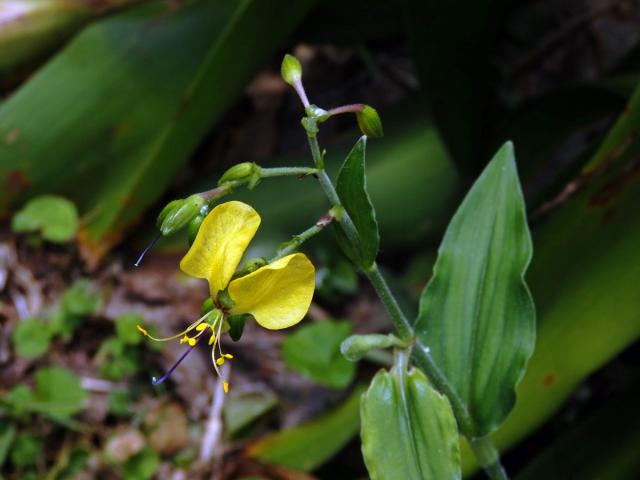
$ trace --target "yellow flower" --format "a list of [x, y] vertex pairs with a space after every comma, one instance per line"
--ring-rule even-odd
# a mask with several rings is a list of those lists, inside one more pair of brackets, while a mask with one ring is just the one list
[[[193, 244], [180, 263], [181, 270], [192, 277], [207, 279], [215, 308], [177, 335], [162, 339], [152, 337], [141, 326], [138, 331], [155, 340], [164, 341], [179, 338], [192, 349], [208, 330], [211, 334], [208, 344], [212, 346], [212, 363], [219, 375], [218, 367], [232, 356], [223, 353], [220, 347], [220, 336], [227, 327], [226, 316], [240, 314], [251, 314], [262, 327], [269, 329], [282, 329], [296, 324], [305, 316], [311, 302], [315, 285], [315, 269], [305, 254], [297, 253], [281, 258], [246, 275], [233, 278], [246, 249], [259, 227], [260, 217], [251, 206], [237, 201], [231, 201], [219, 205], [212, 210], [203, 221]], [[163, 377], [153, 383], [161, 383], [173, 370], [177, 364]], [[224, 381], [225, 392], [229, 385]], [[191, 331], [196, 335], [190, 336]]]

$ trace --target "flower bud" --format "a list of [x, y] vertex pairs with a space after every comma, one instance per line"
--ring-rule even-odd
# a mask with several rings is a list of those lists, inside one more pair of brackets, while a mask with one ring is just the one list
[[243, 162], [230, 167], [222, 176], [218, 181], [218, 185], [222, 185], [232, 181], [249, 182], [257, 173], [259, 177], [260, 168], [257, 164], [250, 162]]
[[405, 346], [398, 338], [391, 334], [386, 335], [378, 334], [369, 334], [365, 335], [352, 335], [343, 341], [340, 348], [342, 355], [348, 360], [354, 362], [359, 360], [371, 350], [392, 347], [403, 347]]
[[383, 130], [380, 118], [376, 110], [372, 107], [365, 105], [362, 111], [356, 113], [357, 121], [361, 132], [371, 138], [378, 138], [383, 136]]
[[156, 227], [160, 228], [165, 219], [169, 214], [174, 212], [178, 209], [183, 205], [184, 201], [183, 199], [177, 199], [179, 200], [174, 200], [168, 203], [162, 210], [158, 216], [156, 222]]
[[188, 244], [192, 245], [196, 237], [199, 230], [200, 226], [204, 220], [205, 216], [199, 214], [191, 220], [187, 226], [187, 230]]
[[281, 66], [281, 75], [284, 81], [289, 84], [293, 86], [296, 82], [300, 80], [302, 76], [302, 69], [301, 65], [299, 61], [294, 55], [286, 54], [283, 59]]
[[234, 342], [240, 340], [243, 332], [246, 321], [249, 315], [245, 314], [241, 314], [237, 315], [232, 315], [226, 318], [229, 325], [229, 335]]
[[[206, 200], [198, 194], [194, 194], [183, 200], [179, 201], [166, 212], [162, 219], [158, 216], [161, 221], [160, 229], [163, 235], [169, 235], [179, 230], [185, 226], [200, 213], [200, 209], [205, 205]], [[171, 206], [172, 201], [167, 207]], [[164, 209], [161, 215], [163, 215]]]

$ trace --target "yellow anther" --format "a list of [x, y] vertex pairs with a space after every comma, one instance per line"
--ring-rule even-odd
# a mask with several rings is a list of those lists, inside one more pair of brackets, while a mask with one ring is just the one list
[[224, 357], [228, 359], [232, 359], [234, 358], [232, 354], [223, 354], [223, 358]]
[[205, 323], [201, 323], [196, 327], [196, 331], [201, 331], [205, 330], [208, 326], [209, 325]]
[[194, 338], [188, 338], [188, 342], [189, 346], [193, 347], [194, 346], [196, 345], [196, 339]]
[[187, 343], [189, 340], [189, 338], [186, 334], [181, 338], [179, 343], [182, 344]]
[[218, 366], [222, 366], [224, 364], [225, 360], [223, 357], [219, 357], [216, 361], [216, 363]]
[[228, 393], [229, 389], [229, 385], [228, 382], [224, 381], [223, 382], [223, 390], [225, 394]]
[[149, 335], [146, 329], [139, 325], [136, 326], [138, 331], [145, 336], [147, 336]]
[[209, 338], [208, 344], [211, 345], [215, 342], [216, 337], [214, 333], [212, 336], [211, 334], [210, 340]]

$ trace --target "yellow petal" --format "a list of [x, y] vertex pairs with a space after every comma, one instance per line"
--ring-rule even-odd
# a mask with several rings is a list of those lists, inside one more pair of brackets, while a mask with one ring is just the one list
[[228, 291], [235, 304], [232, 310], [232, 314], [243, 313], [251, 313], [260, 325], [268, 329], [280, 329], [289, 327], [299, 322], [305, 315], [312, 300], [315, 284], [315, 268], [304, 254], [297, 253], [280, 259], [230, 283]]
[[252, 207], [244, 203], [236, 201], [231, 201], [216, 206], [203, 221], [193, 244], [180, 263], [181, 270], [191, 276], [198, 278], [206, 278], [209, 282], [210, 290], [212, 295], [217, 295], [218, 291], [225, 289], [234, 273], [249, 243], [257, 230], [260, 223], [260, 217]]

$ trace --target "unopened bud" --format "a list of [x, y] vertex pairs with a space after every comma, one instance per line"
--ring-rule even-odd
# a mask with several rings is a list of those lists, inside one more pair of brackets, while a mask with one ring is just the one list
[[159, 214], [156, 221], [156, 227], [160, 228], [165, 219], [169, 214], [174, 212], [178, 209], [183, 205], [184, 199], [177, 199], [179, 200], [174, 200], [168, 203], [162, 210]]
[[201, 208], [197, 216], [192, 219], [189, 223], [187, 227], [187, 233], [188, 241], [189, 245], [192, 245], [196, 237], [199, 230], [200, 226], [208, 214], [210, 210], [209, 204], [205, 203]]
[[259, 175], [260, 168], [257, 164], [250, 162], [243, 162], [233, 166], [226, 171], [218, 181], [218, 186], [233, 181], [250, 181], [252, 177], [257, 174]]
[[357, 121], [361, 132], [371, 138], [378, 138], [384, 135], [380, 118], [376, 110], [372, 107], [365, 105], [362, 111], [356, 113]]
[[249, 316], [245, 314], [241, 314], [237, 315], [232, 315], [226, 318], [229, 325], [229, 335], [233, 341], [237, 341], [241, 339], [246, 321]]
[[289, 84], [293, 86], [296, 82], [300, 80], [302, 76], [302, 68], [300, 63], [298, 59], [292, 55], [286, 54], [282, 62], [281, 67], [281, 75], [284, 81]]
[[159, 216], [158, 220], [161, 220], [160, 229], [163, 235], [169, 235], [179, 230], [185, 226], [199, 214], [206, 201], [203, 197], [198, 194], [194, 194], [187, 198], [176, 203], [165, 213], [165, 209], [171, 206], [175, 201], [170, 203], [161, 213], [162, 219]]
[[359, 360], [371, 350], [393, 347], [403, 347], [405, 346], [398, 338], [391, 334], [386, 335], [380, 334], [369, 334], [365, 335], [352, 335], [343, 341], [340, 348], [342, 355], [348, 360], [354, 362]]

